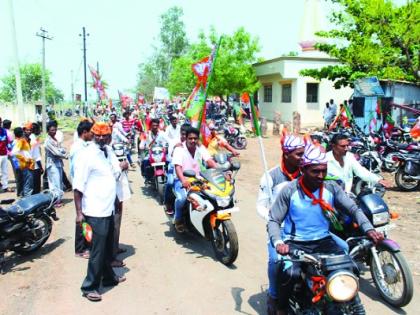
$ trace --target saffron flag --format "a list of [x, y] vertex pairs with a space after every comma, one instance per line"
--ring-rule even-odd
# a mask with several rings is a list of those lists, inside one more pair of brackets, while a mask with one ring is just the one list
[[193, 64], [192, 66], [192, 70], [197, 77], [198, 81], [201, 85], [206, 86], [208, 77], [211, 69], [211, 64], [213, 59], [212, 55], [210, 55]]
[[108, 98], [106, 93], [105, 90], [104, 86], [102, 82], [101, 77], [97, 71], [92, 67], [90, 65], [88, 66], [93, 80], [93, 87], [97, 92], [99, 100], [104, 100]]
[[205, 91], [203, 87], [199, 85], [199, 87], [195, 93], [186, 112], [186, 116], [190, 121], [192, 126], [195, 127], [199, 127], [200, 117], [201, 115], [201, 120], [206, 117], [204, 116], [202, 112], [205, 107]]

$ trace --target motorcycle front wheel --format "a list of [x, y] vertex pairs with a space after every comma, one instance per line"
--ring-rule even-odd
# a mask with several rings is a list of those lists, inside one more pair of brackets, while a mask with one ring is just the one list
[[243, 150], [245, 149], [247, 145], [247, 141], [246, 137], [242, 136], [239, 136], [234, 139], [233, 144], [232, 144], [235, 149]]
[[34, 219], [33, 226], [33, 230], [34, 234], [33, 237], [23, 240], [22, 241], [22, 245], [14, 249], [15, 252], [22, 255], [28, 255], [42, 247], [48, 239], [51, 233], [52, 229], [52, 222], [48, 216], [43, 216]]
[[408, 176], [405, 172], [403, 167], [400, 167], [396, 173], [395, 176], [395, 180], [396, 184], [401, 190], [406, 191], [413, 191], [420, 187], [420, 181], [408, 178], [406, 177]]
[[213, 229], [212, 245], [215, 252], [216, 256], [223, 264], [227, 265], [231, 265], [236, 259], [238, 255], [238, 251], [239, 247], [237, 234], [234, 226], [231, 220], [218, 221], [214, 230]]
[[155, 182], [156, 190], [158, 194], [159, 202], [162, 206], [163, 202], [164, 196], [164, 189], [165, 181], [163, 176], [157, 176], [159, 177], [155, 177]]
[[405, 259], [401, 252], [392, 252], [383, 248], [382, 250], [378, 250], [378, 255], [384, 276], [383, 280], [380, 276], [379, 271], [374, 259], [372, 258], [370, 262], [370, 269], [373, 280], [377, 289], [384, 300], [391, 305], [395, 307], [402, 307], [406, 305], [411, 301], [413, 294], [413, 281], [411, 272]]

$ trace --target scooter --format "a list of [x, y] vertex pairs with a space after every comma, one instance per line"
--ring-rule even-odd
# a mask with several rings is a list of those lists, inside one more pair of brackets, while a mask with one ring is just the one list
[[[37, 250], [43, 246], [50, 236], [52, 229], [52, 220], [57, 221], [58, 219], [54, 208], [54, 204], [58, 199], [50, 192], [41, 193], [22, 198], [12, 205], [6, 208], [0, 207], [0, 272], [3, 273], [4, 262], [4, 256], [7, 251], [13, 251], [22, 255], [27, 255]], [[14, 202], [14, 199], [0, 201], [0, 204], [10, 204]]]
[[167, 176], [166, 174], [167, 170], [166, 151], [166, 147], [161, 145], [156, 144], [149, 149], [148, 160], [150, 166], [146, 167], [144, 172], [145, 177], [148, 182], [153, 183], [154, 187], [158, 194], [160, 204], [163, 204], [164, 194], [164, 188], [166, 181]]
[[[217, 259], [226, 265], [230, 265], [236, 260], [238, 253], [238, 239], [236, 231], [231, 219], [231, 213], [239, 211], [239, 207], [235, 206], [234, 194], [235, 190], [234, 185], [234, 179], [240, 167], [239, 162], [232, 162], [230, 167], [233, 174], [230, 179], [225, 176], [225, 170], [211, 169], [201, 172], [200, 176], [196, 176], [195, 172], [187, 170], [182, 173], [190, 183], [191, 187], [187, 194], [187, 201], [183, 209], [183, 219], [186, 223], [187, 229], [196, 231], [207, 240], [211, 241]], [[173, 222], [174, 216], [165, 212], [169, 219]]]

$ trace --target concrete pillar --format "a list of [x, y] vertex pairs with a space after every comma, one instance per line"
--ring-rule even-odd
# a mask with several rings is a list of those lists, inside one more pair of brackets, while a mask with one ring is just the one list
[[292, 129], [293, 133], [298, 134], [300, 133], [301, 125], [301, 117], [298, 111], [294, 111], [293, 114], [293, 122]]

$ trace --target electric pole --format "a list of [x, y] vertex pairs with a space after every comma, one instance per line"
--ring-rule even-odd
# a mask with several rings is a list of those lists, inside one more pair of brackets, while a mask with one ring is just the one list
[[20, 65], [18, 53], [17, 37], [15, 23], [13, 3], [12, 0], [9, 0], [10, 18], [11, 27], [12, 33], [12, 39], [13, 43], [12, 43], [15, 62], [15, 69], [16, 91], [16, 98], [18, 109], [18, 120], [23, 123], [26, 119], [22, 93], [22, 89], [20, 71]]
[[83, 111], [86, 116], [87, 116], [87, 73], [86, 54], [86, 36], [89, 36], [89, 34], [86, 34], [86, 31], [84, 26], [82, 29], [82, 34], [79, 34], [79, 36], [82, 36], [83, 40], [83, 53], [84, 71], [84, 111]]
[[74, 74], [73, 70], [71, 70], [71, 100], [73, 107], [74, 105], [74, 80], [73, 76]]
[[52, 38], [47, 35], [48, 31], [47, 31], [41, 27], [39, 32], [36, 33], [36, 36], [42, 38], [42, 130], [45, 134], [46, 130], [46, 117], [47, 119], [46, 110], [46, 96], [45, 75], [45, 39], [51, 40]]

